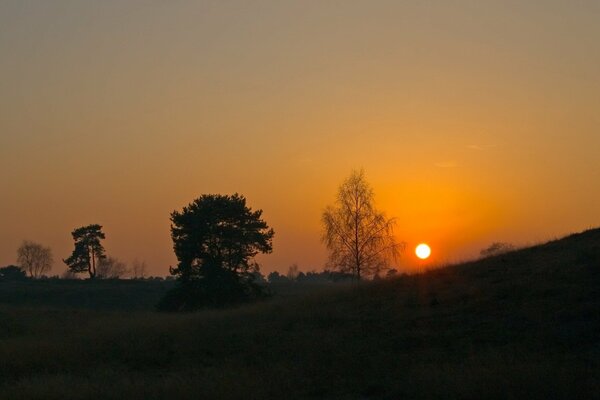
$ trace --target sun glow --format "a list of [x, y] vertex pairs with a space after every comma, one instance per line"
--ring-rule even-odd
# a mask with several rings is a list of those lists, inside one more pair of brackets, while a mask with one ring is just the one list
[[430, 247], [426, 244], [425, 243], [421, 243], [416, 247], [415, 252], [418, 258], [422, 259], [426, 259], [430, 256], [431, 252], [431, 251]]

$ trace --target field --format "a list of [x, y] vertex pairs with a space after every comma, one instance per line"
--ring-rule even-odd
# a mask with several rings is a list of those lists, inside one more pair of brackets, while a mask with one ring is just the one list
[[54, 282], [0, 283], [0, 399], [402, 399], [505, 399], [600, 398], [600, 230], [591, 230], [568, 238], [490, 258], [409, 276], [358, 285], [343, 285], [303, 291], [295, 286], [293, 295], [280, 295], [262, 303], [237, 308], [176, 315], [156, 313], [151, 308], [171, 282]]

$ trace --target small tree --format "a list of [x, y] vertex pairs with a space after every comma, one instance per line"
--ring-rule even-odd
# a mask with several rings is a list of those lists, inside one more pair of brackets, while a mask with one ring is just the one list
[[352, 172], [339, 188], [335, 205], [327, 207], [323, 213], [322, 218], [324, 229], [322, 239], [329, 251], [329, 267], [343, 272], [350, 273], [359, 280], [366, 276], [373, 276], [389, 268], [389, 260], [397, 258], [404, 245], [396, 241], [393, 232], [395, 220], [386, 216], [375, 208], [373, 191], [365, 178], [363, 170]]
[[88, 272], [90, 279], [95, 279], [97, 272], [97, 266], [100, 261], [106, 257], [104, 248], [101, 243], [101, 239], [105, 239], [105, 235], [102, 231], [102, 225], [93, 224], [75, 229], [72, 233], [73, 238], [75, 243], [72, 255], [68, 258], [63, 260], [70, 270], [76, 273]]
[[299, 269], [297, 264], [295, 263], [289, 267], [286, 275], [288, 279], [292, 280], [296, 280], [299, 274]]
[[28, 274], [32, 278], [38, 278], [51, 269], [53, 262], [52, 252], [50, 248], [34, 242], [25, 240], [20, 246], [17, 251], [17, 262]]
[[159, 307], [165, 310], [190, 310], [206, 306], [219, 306], [248, 300], [262, 294], [262, 288], [254, 282], [256, 272], [260, 269], [254, 258], [258, 253], [270, 253], [272, 249], [272, 240], [274, 232], [261, 217], [262, 210], [253, 211], [246, 204], [246, 199], [239, 194], [229, 195], [203, 195], [187, 206], [181, 212], [175, 211], [171, 214], [171, 234], [178, 263], [177, 267], [170, 269], [171, 274], [176, 276], [181, 284], [174, 289], [164, 298]]
[[144, 279], [144, 278], [147, 274], [147, 267], [145, 261], [140, 261], [136, 259], [132, 262], [131, 271], [131, 275], [133, 279]]
[[120, 278], [125, 275], [128, 271], [126, 264], [114, 257], [105, 257], [98, 262], [96, 277], [100, 279], [116, 279]]
[[70, 280], [74, 280], [79, 279], [78, 275], [69, 268], [68, 268], [61, 274], [60, 279]]
[[480, 251], [480, 255], [483, 257], [489, 257], [507, 253], [514, 250], [514, 246], [512, 244], [504, 242], [494, 242], [488, 247]]

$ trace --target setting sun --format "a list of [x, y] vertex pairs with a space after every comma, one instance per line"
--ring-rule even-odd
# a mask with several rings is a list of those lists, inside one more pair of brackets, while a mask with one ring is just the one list
[[427, 244], [423, 243], [421, 244], [420, 244], [416, 247], [415, 252], [418, 258], [422, 259], [426, 259], [430, 256], [431, 252], [430, 248]]

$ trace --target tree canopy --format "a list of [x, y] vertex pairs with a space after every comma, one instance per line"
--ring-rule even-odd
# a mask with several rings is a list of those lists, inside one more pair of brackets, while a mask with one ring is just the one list
[[174, 211], [171, 215], [171, 234], [178, 265], [169, 271], [177, 277], [181, 284], [163, 300], [162, 305], [165, 309], [187, 310], [209, 305], [215, 306], [243, 301], [258, 295], [260, 290], [254, 282], [255, 272], [259, 271], [259, 266], [254, 259], [258, 253], [271, 253], [274, 232], [262, 218], [262, 210], [253, 211], [246, 203], [245, 197], [239, 194], [229, 195], [206, 194], [201, 196], [180, 211]]

